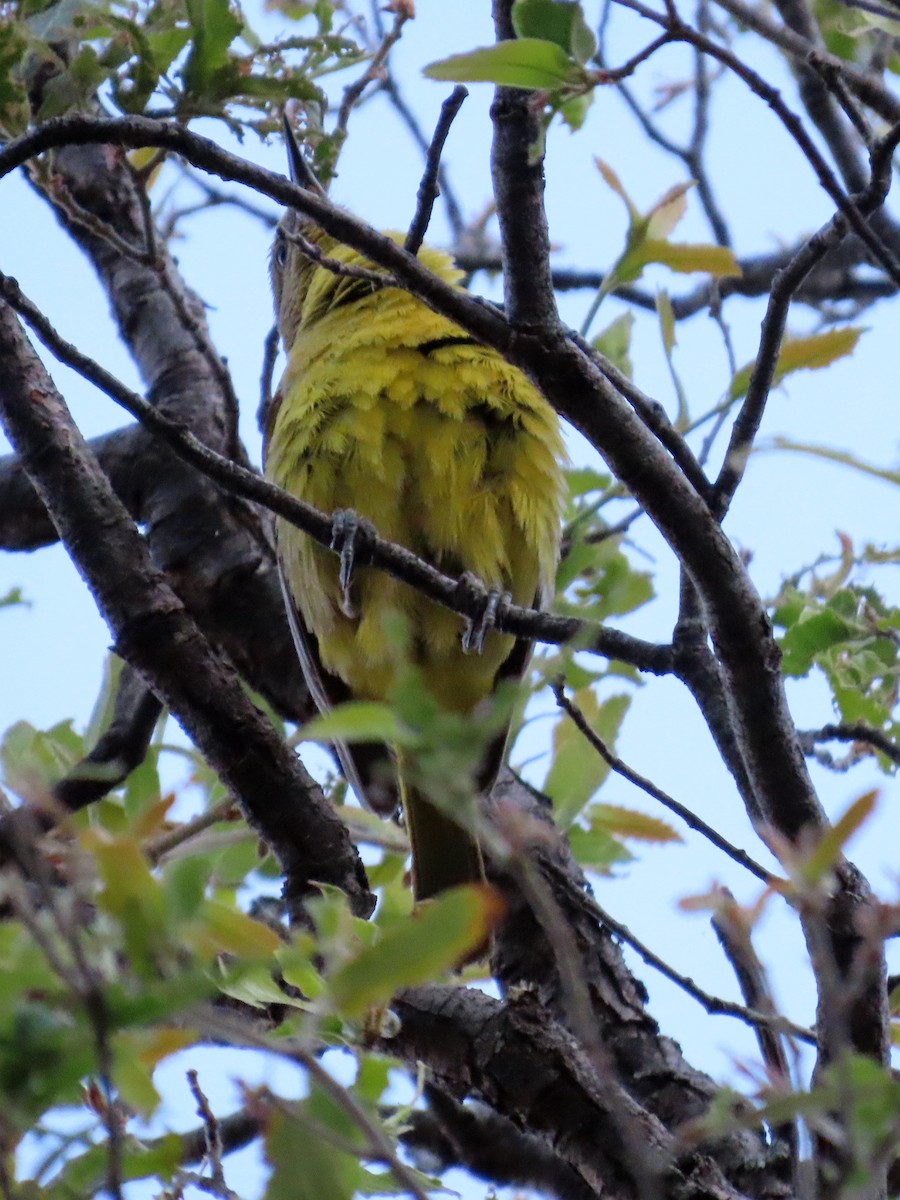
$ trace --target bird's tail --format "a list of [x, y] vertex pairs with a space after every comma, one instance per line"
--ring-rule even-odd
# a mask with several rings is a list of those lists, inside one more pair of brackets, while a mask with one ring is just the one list
[[403, 806], [407, 829], [412, 848], [413, 893], [416, 900], [426, 900], [457, 885], [484, 882], [483, 860], [477, 840], [471, 833], [442, 812], [422, 793], [412, 788], [402, 787]]

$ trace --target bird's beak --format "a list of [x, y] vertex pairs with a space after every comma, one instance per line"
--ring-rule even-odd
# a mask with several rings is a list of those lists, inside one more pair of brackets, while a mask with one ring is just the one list
[[305, 160], [297, 141], [287, 115], [283, 114], [282, 122], [288, 156], [289, 173], [291, 181], [302, 188], [315, 192], [319, 196], [325, 196], [325, 191], [308, 164]]

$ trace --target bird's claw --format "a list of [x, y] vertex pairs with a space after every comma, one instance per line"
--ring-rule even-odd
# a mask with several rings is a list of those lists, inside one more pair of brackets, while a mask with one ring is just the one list
[[479, 654], [483, 651], [486, 635], [494, 627], [511, 601], [511, 594], [494, 587], [488, 588], [475, 576], [467, 573], [460, 578], [460, 588], [465, 594], [470, 603], [479, 603], [479, 609], [475, 615], [467, 618], [466, 626], [461, 639], [461, 647], [465, 654]]
[[333, 515], [331, 549], [339, 553], [339, 583], [341, 591], [341, 612], [349, 618], [356, 618], [359, 614], [357, 606], [353, 600], [352, 589], [354, 570], [359, 563], [366, 560], [366, 551], [375, 537], [375, 531], [370, 522], [360, 516], [352, 509], [336, 511]]

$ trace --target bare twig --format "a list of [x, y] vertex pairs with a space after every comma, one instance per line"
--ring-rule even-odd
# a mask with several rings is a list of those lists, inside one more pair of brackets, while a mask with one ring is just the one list
[[384, 64], [391, 50], [401, 36], [404, 25], [414, 15], [412, 5], [406, 0], [402, 0], [393, 6], [394, 18], [391, 28], [385, 35], [363, 73], [356, 81], [345, 88], [335, 127], [335, 135], [342, 139], [346, 137], [347, 127], [351, 113], [370, 83], [381, 80]]
[[763, 1027], [779, 1031], [812, 1045], [816, 1045], [816, 1035], [810, 1030], [798, 1025], [782, 1016], [756, 1011], [712, 995], [701, 988], [689, 977], [678, 971], [651, 950], [624, 925], [616, 920], [591, 897], [585, 896], [582, 903], [592, 911], [597, 919], [607, 926], [614, 935], [631, 946], [647, 965], [652, 967], [699, 1003], [711, 1015], [726, 1015], [736, 1018], [753, 1027]]
[[409, 253], [416, 255], [423, 242], [430, 220], [435, 200], [439, 194], [439, 175], [443, 148], [453, 122], [468, 94], [467, 89], [461, 85], [456, 87], [448, 98], [443, 102], [439, 119], [426, 155], [426, 168], [418, 189], [416, 211], [403, 245]]
[[189, 1068], [186, 1075], [191, 1092], [196, 1102], [198, 1116], [202, 1118], [206, 1147], [206, 1157], [209, 1167], [212, 1185], [219, 1190], [215, 1193], [224, 1197], [236, 1196], [227, 1186], [224, 1176], [222, 1160], [223, 1146], [218, 1121], [211, 1109], [208, 1099], [200, 1086], [197, 1071]]
[[891, 125], [900, 120], [900, 98], [883, 86], [877, 76], [819, 48], [807, 39], [783, 25], [778, 25], [767, 17], [764, 10], [739, 0], [716, 0], [717, 4], [732, 15], [740, 24], [752, 30], [796, 59], [806, 63], [812, 54], [840, 74], [853, 94]]
[[[724, 887], [717, 889], [721, 901], [710, 922], [725, 955], [735, 974], [746, 1006], [750, 1010], [775, 1016], [777, 1012], [768, 983], [766, 972], [753, 947], [750, 926], [730, 891]], [[790, 1070], [783, 1030], [759, 1024], [754, 1028], [763, 1061], [773, 1082], [785, 1088], [790, 1082]], [[798, 1184], [799, 1156], [799, 1132], [796, 1119], [789, 1119], [776, 1125], [773, 1132], [786, 1144], [790, 1156], [792, 1180]]]
[[[745, 399], [734, 423], [728, 448], [716, 485], [718, 513], [724, 515], [743, 476], [750, 451], [761, 421], [776, 370], [779, 352], [793, 295], [805, 277], [827, 252], [841, 241], [848, 231], [847, 215], [842, 210], [810, 238], [783, 270], [778, 273], [773, 284], [761, 335], [759, 348]], [[871, 159], [871, 177], [867, 189], [853, 200], [857, 216], [869, 215], [881, 207], [887, 195], [891, 181], [891, 164], [893, 153], [900, 141], [900, 121], [873, 148]]]
[[388, 273], [343, 262], [325, 254], [320, 247], [305, 237], [302, 233], [295, 229], [282, 231], [285, 238], [300, 248], [305, 256], [322, 268], [337, 276], [368, 282], [373, 285], [373, 291], [387, 286], [392, 287], [399, 286], [397, 280]]
[[885, 755], [895, 764], [900, 765], [900, 748], [887, 735], [863, 722], [827, 724], [820, 729], [800, 732], [801, 743], [809, 753], [817, 743], [834, 740], [843, 742], [862, 743]]
[[294, 1062], [305, 1069], [320, 1088], [365, 1137], [370, 1158], [388, 1167], [399, 1184], [418, 1200], [428, 1200], [416, 1176], [398, 1156], [394, 1146], [381, 1128], [369, 1115], [350, 1092], [334, 1079], [319, 1061], [315, 1054], [297, 1038], [270, 1038], [260, 1033], [246, 1022], [241, 1022], [220, 1010], [208, 1009], [198, 1018], [198, 1027], [205, 1027], [214, 1036], [225, 1036], [231, 1044], [242, 1045], [271, 1052]]
[[178, 825], [173, 829], [154, 838], [143, 844], [142, 849], [149, 861], [155, 865], [162, 861], [167, 855], [213, 825], [237, 815], [237, 805], [234, 797], [227, 797], [194, 818]]
[[564, 693], [564, 682], [560, 679], [553, 684], [553, 690], [557, 703], [570, 717], [575, 725], [610, 768], [649, 795], [683, 820], [689, 826], [767, 885], [774, 877], [744, 851], [735, 846], [690, 810], [626, 764], [610, 750], [604, 741], [590, 726], [581, 710]]

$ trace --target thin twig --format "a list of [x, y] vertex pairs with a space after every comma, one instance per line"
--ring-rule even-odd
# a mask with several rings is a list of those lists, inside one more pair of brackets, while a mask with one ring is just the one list
[[398, 1183], [418, 1200], [429, 1200], [415, 1175], [398, 1156], [394, 1146], [381, 1128], [369, 1115], [350, 1092], [335, 1080], [311, 1051], [296, 1038], [273, 1039], [258, 1032], [246, 1023], [231, 1017], [220, 1010], [208, 1009], [198, 1019], [198, 1024], [207, 1028], [213, 1036], [223, 1035], [233, 1044], [243, 1044], [252, 1048], [267, 1051], [296, 1063], [306, 1069], [311, 1077], [322, 1090], [349, 1118], [365, 1137], [371, 1158], [389, 1167]]
[[572, 342], [595, 363], [601, 372], [632, 407], [647, 427], [669, 452], [699, 496], [707, 502], [712, 502], [714, 496], [711, 483], [686, 442], [673, 425], [661, 404], [647, 396], [621, 371], [578, 333], [571, 332], [569, 336]]
[[[407, 127], [413, 139], [423, 154], [427, 154], [429, 149], [429, 141], [423, 132], [413, 111], [406, 102], [392, 73], [388, 64], [381, 88], [398, 115]], [[446, 166], [442, 163], [439, 168], [438, 175], [439, 194], [443, 200], [449, 224], [453, 234], [454, 240], [458, 242], [463, 235], [466, 227], [461, 208], [450, 182]]]
[[327, 255], [314, 243], [297, 230], [285, 230], [282, 235], [289, 241], [299, 246], [305, 256], [324, 269], [337, 276], [371, 282], [376, 289], [400, 286], [395, 277], [388, 273], [343, 262]]
[[740, 24], [758, 34], [804, 64], [814, 55], [838, 72], [858, 99], [873, 110], [886, 121], [892, 124], [900, 119], [900, 99], [886, 88], [874, 74], [824, 51], [799, 34], [783, 25], [779, 25], [769, 19], [761, 8], [752, 6], [741, 0], [715, 0], [718, 5], [733, 16]]
[[900, 765], [900, 747], [881, 731], [863, 722], [828, 724], [817, 730], [800, 731], [798, 735], [805, 751], [817, 743], [831, 740], [864, 743], [885, 755], [895, 764]]
[[[220, 388], [229, 421], [229, 440], [233, 445], [237, 435], [238, 403], [230, 373], [208, 335], [205, 324], [192, 311], [180, 280], [173, 274], [169, 258], [160, 250], [148, 193], [138, 178], [133, 178], [141, 215], [145, 244], [142, 248], [127, 241], [115, 229], [79, 204], [59, 176], [54, 176], [50, 192], [51, 202], [66, 214], [68, 220], [111, 246], [122, 257], [154, 272], [159, 279], [163, 290], [173, 303], [182, 328], [193, 340], [197, 348], [209, 365]], [[139, 175], [136, 169], [131, 168], [133, 177]]]
[[217, 823], [228, 820], [231, 816], [239, 813], [237, 802], [233, 797], [227, 797], [194, 818], [179, 825], [174, 829], [159, 835], [143, 844], [142, 851], [153, 865], [157, 865], [172, 851], [200, 833]]
[[[789, 264], [776, 274], [762, 326], [759, 348], [745, 399], [734, 423], [727, 452], [715, 486], [719, 516], [724, 515], [743, 476], [752, 446], [759, 428], [775, 374], [791, 301], [802, 281], [827, 252], [840, 242], [849, 230], [844, 210], [836, 214], [799, 249]], [[871, 154], [871, 179], [865, 191], [854, 198], [854, 210], [858, 216], [871, 214], [884, 204], [891, 182], [891, 164], [893, 153], [900, 141], [900, 121], [874, 147]]]
[[442, 152], [452, 124], [468, 94], [466, 87], [458, 85], [442, 105], [439, 119], [426, 155], [426, 167], [418, 190], [416, 211], [403, 246], [410, 254], [417, 255], [426, 234], [435, 201], [439, 194], [439, 177]]
[[263, 358], [260, 376], [260, 399], [257, 414], [257, 424], [261, 433], [266, 433], [273, 392], [272, 388], [275, 366], [278, 356], [280, 335], [277, 325], [273, 325], [264, 339], [263, 348]]
[[399, 39], [405, 24], [413, 15], [412, 5], [408, 3], [399, 3], [395, 6], [392, 27], [385, 36], [362, 75], [356, 81], [345, 88], [335, 127], [335, 136], [342, 140], [346, 135], [348, 122], [353, 109], [370, 83], [381, 79], [383, 65], [393, 47]]
[[626, 764], [610, 750], [604, 741], [590, 726], [581, 710], [565, 695], [563, 682], [560, 678], [552, 684], [553, 693], [558, 704], [570, 717], [575, 725], [610, 768], [650, 796], [679, 817], [688, 825], [765, 884], [769, 884], [774, 877], [744, 851], [735, 846], [690, 810]]
[[197, 1105], [197, 1113], [203, 1123], [206, 1147], [206, 1156], [213, 1184], [220, 1189], [219, 1194], [224, 1195], [228, 1190], [224, 1175], [222, 1162], [223, 1148], [218, 1122], [200, 1085], [197, 1070], [189, 1069], [186, 1074], [189, 1087]]
[[[734, 972], [746, 1006], [751, 1010], [776, 1016], [777, 1012], [765, 970], [753, 946], [750, 926], [730, 891], [724, 887], [719, 889], [720, 903], [710, 923]], [[789, 1086], [791, 1081], [787, 1047], [783, 1031], [758, 1024], [755, 1031], [762, 1058], [771, 1079], [776, 1085]], [[798, 1183], [799, 1159], [799, 1133], [797, 1117], [776, 1123], [772, 1132], [787, 1148], [790, 1160], [792, 1182]]]
[[748, 1009], [744, 1006], [713, 995], [698, 986], [691, 978], [680, 973], [651, 950], [624, 925], [617, 921], [591, 897], [585, 894], [580, 900], [581, 905], [601, 922], [617, 937], [627, 944], [649, 965], [702, 1005], [710, 1015], [726, 1015], [736, 1018], [753, 1027], [761, 1026], [777, 1030], [812, 1045], [818, 1044], [815, 1033], [780, 1015], [774, 1016]]

